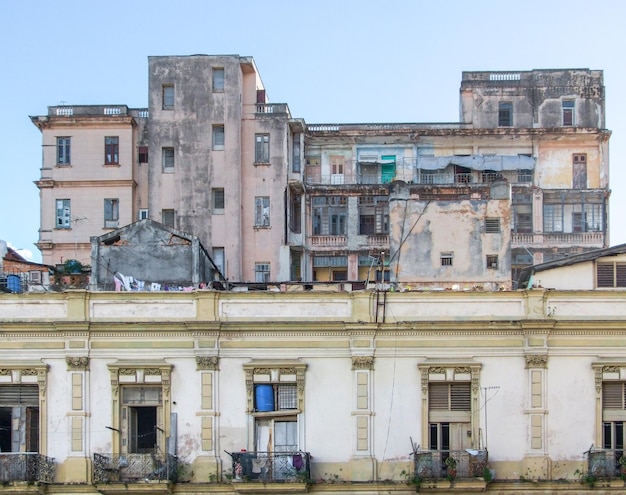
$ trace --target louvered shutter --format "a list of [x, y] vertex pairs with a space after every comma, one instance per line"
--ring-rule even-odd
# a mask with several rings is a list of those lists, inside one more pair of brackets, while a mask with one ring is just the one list
[[626, 384], [623, 382], [604, 382], [602, 386], [602, 397], [603, 419], [605, 421], [626, 421], [626, 399], [625, 388]]

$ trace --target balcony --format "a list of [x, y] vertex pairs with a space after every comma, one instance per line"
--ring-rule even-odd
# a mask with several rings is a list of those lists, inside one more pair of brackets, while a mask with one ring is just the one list
[[487, 468], [488, 454], [486, 450], [468, 450], [458, 451], [418, 451], [414, 453], [414, 469], [415, 477], [421, 480], [432, 480], [443, 479], [452, 480], [457, 479], [483, 477]]
[[93, 478], [95, 484], [120, 483], [132, 483], [142, 481], [169, 481], [175, 483], [177, 479], [178, 467], [177, 457], [167, 454], [133, 453], [131, 454], [94, 454]]
[[347, 236], [343, 235], [315, 235], [311, 237], [311, 245], [315, 247], [345, 247], [347, 243]]
[[584, 454], [587, 456], [587, 471], [586, 475], [595, 479], [602, 479], [619, 478], [626, 475], [626, 458], [623, 450], [609, 450], [591, 449]]
[[291, 452], [243, 452], [230, 454], [232, 459], [233, 482], [288, 483], [308, 483], [310, 479], [310, 453], [301, 451]]
[[368, 247], [389, 247], [389, 235], [367, 235], [367, 243]]
[[52, 458], [36, 453], [19, 453], [4, 453], [0, 454], [0, 483], [23, 482], [53, 483], [55, 466]]
[[603, 232], [578, 232], [574, 233], [512, 233], [511, 243], [512, 247], [539, 245], [547, 247], [558, 247], [576, 245], [601, 248], [604, 247], [605, 235]]
[[256, 103], [256, 118], [262, 118], [265, 116], [282, 116], [286, 117], [291, 118], [290, 110], [286, 103]]

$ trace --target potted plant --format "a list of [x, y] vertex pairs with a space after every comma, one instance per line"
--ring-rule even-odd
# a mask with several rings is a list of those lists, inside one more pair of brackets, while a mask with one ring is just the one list
[[453, 481], [456, 477], [457, 471], [457, 460], [450, 456], [445, 459], [446, 472], [446, 476], [449, 481]]

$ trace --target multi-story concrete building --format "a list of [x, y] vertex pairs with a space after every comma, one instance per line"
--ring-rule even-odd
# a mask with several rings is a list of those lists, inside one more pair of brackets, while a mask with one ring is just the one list
[[270, 104], [255, 63], [250, 57], [197, 55], [185, 57], [149, 57], [149, 108], [133, 110], [123, 106], [49, 107], [48, 115], [31, 118], [42, 131], [44, 149], [42, 175], [37, 183], [41, 191], [41, 223], [39, 244], [45, 264], [57, 264], [70, 257], [89, 265], [89, 238], [146, 216], [199, 238], [227, 279], [234, 281], [388, 281], [401, 286], [447, 287], [451, 285], [509, 287], [521, 267], [608, 245], [608, 141], [602, 72], [585, 69], [511, 72], [464, 72], [461, 83], [460, 122], [435, 124], [309, 124], [291, 117], [287, 104]]

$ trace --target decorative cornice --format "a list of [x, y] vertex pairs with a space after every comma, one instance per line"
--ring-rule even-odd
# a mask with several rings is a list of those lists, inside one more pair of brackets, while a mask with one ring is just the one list
[[218, 370], [219, 360], [218, 356], [196, 356], [196, 370]]
[[374, 357], [372, 356], [352, 356], [352, 369], [355, 370], [361, 369], [362, 370], [369, 370], [373, 369]]
[[66, 357], [67, 370], [88, 370], [89, 366], [89, 358], [86, 356], [70, 356]]
[[526, 366], [528, 368], [547, 368], [548, 355], [546, 354], [525, 354]]

